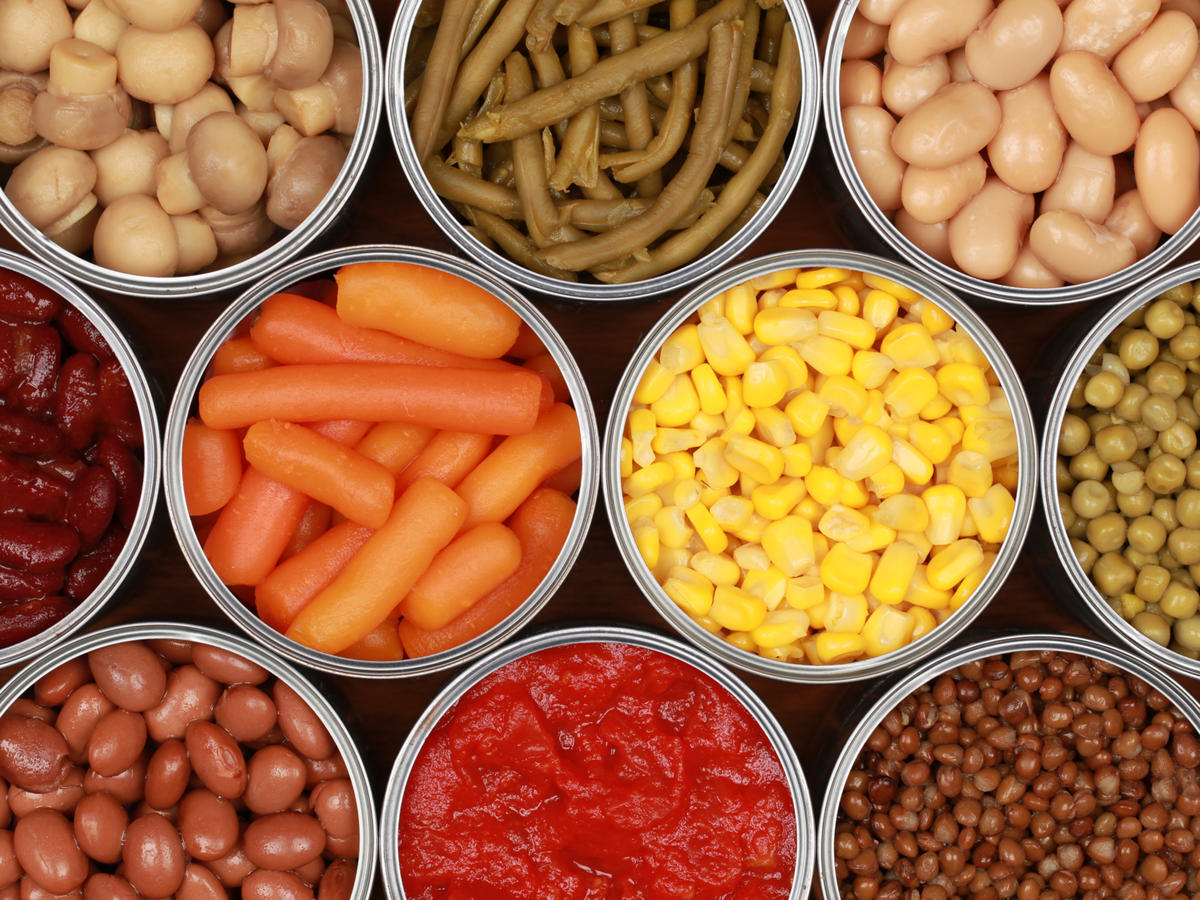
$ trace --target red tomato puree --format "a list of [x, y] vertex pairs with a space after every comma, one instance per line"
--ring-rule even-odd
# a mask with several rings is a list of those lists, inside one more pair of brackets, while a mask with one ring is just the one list
[[404, 886], [409, 898], [600, 900], [611, 898], [757, 898], [787, 898], [796, 858], [794, 807], [779, 759], [758, 724], [730, 693], [696, 668], [659, 652], [626, 644], [587, 643], [543, 650], [506, 665], [469, 690], [426, 740], [411, 774], [402, 807], [398, 850]]

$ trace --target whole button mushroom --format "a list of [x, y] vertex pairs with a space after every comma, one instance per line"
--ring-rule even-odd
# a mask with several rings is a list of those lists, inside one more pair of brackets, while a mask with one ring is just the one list
[[340, 141], [328, 134], [317, 137], [306, 137], [299, 140], [286, 157], [276, 168], [267, 186], [267, 215], [272, 222], [286, 229], [293, 229], [299, 226], [323, 199], [336, 179], [346, 158], [346, 151]]
[[234, 105], [228, 94], [220, 87], [210, 82], [206, 84], [194, 95], [170, 107], [156, 107], [156, 120], [161, 134], [167, 139], [171, 153], [178, 153], [185, 150], [188, 135], [194, 125], [215, 112], [234, 112]]
[[132, 274], [156, 277], [169, 277], [177, 271], [179, 254], [176, 236], [171, 220], [154, 198], [139, 194], [121, 197], [104, 211], [97, 222], [92, 245], [96, 261], [101, 266]]
[[75, 19], [73, 29], [74, 37], [102, 46], [108, 53], [114, 53], [121, 34], [128, 28], [129, 22], [112, 10], [105, 0], [90, 0]]
[[94, 150], [112, 143], [123, 133], [130, 120], [131, 106], [129, 96], [117, 83], [117, 59], [97, 45], [75, 38], [70, 38], [56, 44], [52, 51], [47, 89], [38, 95], [33, 104], [34, 123], [39, 134], [56, 145], [81, 150]]
[[188, 167], [192, 178], [209, 205], [227, 215], [236, 215], [253, 207], [263, 195], [268, 178], [268, 164], [266, 151], [256, 133], [233, 112], [217, 112], [206, 117], [192, 127], [187, 139]]
[[201, 8], [202, 0], [105, 0], [131, 24], [149, 31], [168, 32], [180, 27], [193, 20]]
[[213, 74], [214, 54], [212, 42], [204, 30], [196, 23], [188, 23], [169, 32], [155, 32], [131, 26], [122, 34], [116, 49], [121, 84], [131, 96], [155, 104], [175, 104], [197, 93]]
[[362, 88], [362, 61], [359, 49], [349, 42], [339, 40], [334, 42], [334, 49], [328, 66], [315, 84], [292, 91], [281, 90], [275, 93], [274, 105], [291, 125], [306, 136], [313, 136], [329, 130], [342, 134], [352, 134], [356, 127], [360, 111]]
[[128, 130], [107, 146], [91, 151], [91, 158], [96, 163], [97, 175], [94, 191], [102, 206], [108, 206], [120, 197], [135, 193], [149, 196], [155, 193], [155, 171], [160, 161], [168, 155], [167, 141], [155, 131], [146, 130], [140, 131]]
[[275, 225], [266, 217], [265, 204], [261, 202], [243, 213], [228, 215], [210, 206], [204, 207], [198, 211], [204, 222], [208, 224], [214, 235], [220, 254], [226, 257], [235, 257], [252, 253], [262, 246], [275, 231]]
[[25, 73], [33, 73], [45, 70], [49, 64], [51, 48], [59, 41], [72, 36], [72, 22], [69, 10], [63, 0], [0, 0], [0, 68]]
[[200, 271], [214, 262], [218, 255], [218, 246], [212, 229], [197, 213], [170, 217], [176, 235], [179, 257], [177, 274], [189, 274]]
[[276, 0], [277, 2], [254, 5], [238, 5], [234, 10], [230, 44], [230, 74], [236, 77], [262, 72], [281, 89], [293, 90], [315, 83], [330, 61], [333, 45], [333, 29], [328, 10], [316, 0]]
[[83, 221], [97, 209], [97, 199], [93, 191], [97, 175], [96, 165], [85, 152], [62, 147], [47, 146], [22, 161], [13, 171], [4, 189], [15, 208], [35, 227], [41, 230], [53, 239], [76, 223]]
[[29, 74], [2, 70], [0, 74], [0, 164], [16, 164], [47, 144], [45, 139], [38, 135], [33, 119], [33, 104], [37, 95], [46, 88], [48, 78], [45, 73]]

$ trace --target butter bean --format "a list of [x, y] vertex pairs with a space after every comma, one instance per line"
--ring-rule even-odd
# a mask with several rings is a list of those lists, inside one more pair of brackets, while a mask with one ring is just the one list
[[892, 136], [892, 148], [904, 162], [928, 168], [944, 168], [962, 161], [983, 149], [996, 135], [1001, 123], [1001, 108], [993, 93], [978, 83], [948, 84], [898, 122]]
[[1016, 261], [1024, 235], [1034, 214], [1034, 201], [1031, 195], [1014, 191], [998, 178], [989, 178], [982, 189], [949, 223], [949, 241], [952, 257], [959, 268], [975, 277], [991, 279], [1002, 277], [1012, 269]]
[[1127, 43], [1145, 28], [1159, 11], [1160, 0], [1073, 0], [1063, 12], [1064, 31], [1060, 51], [1064, 53], [1076, 50], [1084, 50], [1097, 55], [1105, 61], [1111, 60]]
[[896, 116], [905, 116], [951, 81], [949, 63], [945, 54], [937, 54], [915, 66], [902, 64], [886, 56], [881, 87], [884, 105]]
[[1047, 268], [1037, 257], [1027, 243], [1021, 249], [1012, 269], [1000, 279], [1002, 283], [1015, 287], [1032, 288], [1054, 288], [1064, 285], [1063, 280]]
[[994, 90], [1009, 90], [1024, 84], [1036, 76], [1055, 55], [1063, 35], [1063, 16], [1054, 0], [1003, 0], [993, 13], [982, 21], [978, 29], [967, 38], [965, 46], [966, 62], [974, 78]]
[[896, 124], [890, 113], [878, 106], [850, 106], [841, 111], [843, 127], [852, 161], [869, 195], [883, 212], [889, 212], [901, 206], [900, 190], [905, 164], [892, 150], [891, 139]]
[[950, 251], [947, 221], [934, 224], [920, 223], [902, 208], [896, 212], [894, 222], [898, 230], [915, 245], [933, 258], [947, 265], [954, 265]]
[[1067, 145], [1067, 134], [1054, 108], [1048, 75], [1040, 75], [1023, 86], [996, 94], [1002, 114], [1001, 126], [987, 148], [988, 158], [996, 175], [1017, 192], [1036, 193], [1046, 190], [1057, 177]]
[[1186, 13], [1200, 26], [1200, 0], [1163, 0], [1160, 11], [1164, 11], [1176, 9]]
[[858, 12], [871, 22], [881, 25], [886, 25], [890, 24], [896, 12], [907, 0], [861, 0], [858, 7]]
[[1055, 209], [1039, 216], [1030, 228], [1029, 241], [1031, 247], [1041, 261], [1051, 270], [1068, 282], [1077, 283], [1104, 277], [1136, 262], [1136, 251], [1130, 239], [1084, 218], [1076, 213]]
[[1112, 64], [1112, 72], [1134, 101], [1140, 103], [1155, 100], [1165, 95], [1177, 86], [1195, 61], [1199, 44], [1196, 25], [1189, 15], [1180, 11], [1167, 11], [1162, 13], [1118, 54]]
[[945, 52], [961, 46], [993, 8], [992, 0], [959, 0], [953, 3], [946, 3], [941, 0], [909, 0], [894, 13], [887, 35], [888, 52], [898, 61], [908, 65], [918, 65], [933, 55]]
[[1082, 50], [1077, 50], [1060, 55], [1051, 68], [1050, 87], [1055, 109], [1070, 136], [1095, 154], [1111, 156], [1123, 152], [1133, 146], [1139, 128], [1139, 118], [1133, 101], [1098, 55]]
[[1169, 93], [1169, 99], [1172, 105], [1187, 118], [1194, 128], [1200, 128], [1200, 54], [1184, 74], [1180, 81]]
[[1093, 221], [1101, 222], [1110, 214], [1115, 200], [1115, 168], [1112, 157], [1094, 154], [1073, 140], [1066, 150], [1057, 179], [1043, 194], [1039, 209], [1042, 213], [1057, 209], [1069, 210]]
[[1195, 130], [1181, 112], [1170, 108], [1162, 108], [1153, 112], [1142, 125], [1134, 151], [1134, 169], [1137, 186], [1149, 217], [1164, 233], [1173, 234], [1181, 228], [1200, 204], [1200, 149]]
[[839, 108], [857, 105], [878, 106], [882, 105], [882, 73], [876, 64], [868, 60], [846, 60], [841, 65], [839, 75]]
[[1120, 195], [1114, 203], [1113, 209], [1103, 223], [1106, 228], [1130, 239], [1134, 246], [1139, 258], [1146, 256], [1156, 247], [1162, 236], [1162, 232], [1151, 220], [1141, 199], [1140, 193], [1134, 188]]
[[941, 169], [926, 169], [915, 166], [908, 167], [902, 180], [901, 195], [903, 207], [918, 221], [927, 224], [948, 220], [982, 189], [987, 175], [987, 166], [982, 157], [976, 154], [957, 164]]
[[853, 15], [847, 33], [843, 48], [842, 59], [869, 59], [879, 54], [884, 48], [887, 38], [887, 28], [868, 20], [856, 11]]

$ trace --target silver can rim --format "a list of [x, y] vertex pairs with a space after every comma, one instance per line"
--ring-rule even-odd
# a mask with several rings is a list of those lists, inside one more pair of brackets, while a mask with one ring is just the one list
[[4, 711], [42, 676], [59, 665], [98, 648], [121, 642], [159, 639], [188, 641], [209, 644], [241, 655], [261, 666], [293, 688], [316, 713], [330, 734], [347, 765], [348, 775], [354, 789], [358, 814], [360, 853], [351, 900], [368, 900], [375, 875], [374, 859], [377, 851], [378, 831], [373, 798], [364, 760], [344, 722], [327, 700], [305, 675], [285, 661], [244, 639], [205, 625], [150, 621], [115, 625], [79, 636], [55, 648], [21, 670], [0, 689], [0, 714]]
[[[999, 341], [977, 314], [958, 297], [917, 272], [885, 259], [854, 251], [811, 249], [774, 254], [747, 261], [694, 288], [663, 315], [638, 346], [623, 373], [609, 411], [603, 448], [603, 493], [610, 525], [626, 567], [650, 603], [677, 631], [724, 662], [751, 673], [783, 681], [806, 683], [836, 683], [878, 677], [911, 665], [954, 639], [980, 614], [1005, 581], [1017, 559], [1032, 520], [1035, 503], [1037, 446], [1032, 416], [1022, 382]], [[1018, 441], [1018, 459], [1029, 461], [1020, 465], [1013, 522], [990, 571], [968, 600], [946, 620], [920, 639], [881, 656], [856, 662], [820, 666], [770, 660], [737, 648], [700, 627], [667, 595], [643, 561], [625, 518], [619, 466], [625, 419], [642, 372], [665, 339], [707, 299], [754, 276], [781, 269], [827, 266], [877, 274], [917, 291], [951, 314], [985, 353], [1008, 397]]]
[[381, 43], [369, 0], [345, 0], [358, 36], [363, 66], [363, 87], [358, 124], [345, 161], [334, 182], [312, 213], [297, 227], [249, 257], [223, 268], [186, 275], [159, 277], [130, 274], [103, 267], [90, 260], [69, 252], [52, 241], [20, 214], [4, 192], [0, 190], [0, 222], [32, 255], [64, 271], [71, 277], [95, 289], [102, 289], [150, 299], [171, 299], [189, 297], [231, 289], [265, 276], [303, 251], [331, 226], [347, 202], [366, 168], [380, 120], [383, 92]]
[[1046, 650], [1077, 654], [1110, 663], [1143, 680], [1162, 693], [1196, 726], [1200, 726], [1200, 703], [1169, 676], [1146, 664], [1131, 653], [1091, 638], [1064, 634], [1037, 633], [1024, 635], [1007, 635], [963, 646], [926, 662], [893, 685], [860, 719], [845, 741], [826, 783], [826, 790], [819, 814], [817, 861], [817, 877], [821, 893], [826, 897], [840, 897], [839, 883], [835, 873], [834, 838], [840, 806], [842, 787], [870, 734], [893, 708], [922, 685], [959, 666], [995, 655], [1024, 651]]
[[[240, 628], [281, 655], [323, 672], [366, 678], [388, 678], [424, 675], [455, 667], [488, 651], [529, 622], [559, 589], [582, 550], [599, 491], [599, 435], [593, 406], [580, 368], [558, 332], [532, 303], [501, 281], [472, 264], [440, 252], [410, 246], [377, 244], [329, 250], [294, 262], [249, 289], [225, 309], [200, 340], [184, 368], [174, 394], [167, 419], [164, 446], [164, 480], [166, 501], [172, 527], [189, 567], [211, 598]], [[385, 662], [349, 659], [306, 648], [270, 627], [235, 597], [216, 575], [204, 555], [187, 512], [180, 466], [173, 463], [180, 458], [184, 428], [195, 396], [214, 351], [239, 323], [269, 296], [311, 276], [350, 263], [373, 261], [407, 262], [438, 269], [462, 277], [488, 291], [519, 313], [550, 352], [567, 382], [580, 424], [582, 443], [582, 477], [575, 516], [562, 551], [541, 584], [512, 614], [487, 632], [455, 648], [424, 657]]]
[[1164, 273], [1137, 288], [1114, 305], [1087, 333], [1077, 344], [1058, 379], [1045, 417], [1039, 473], [1043, 508], [1055, 555], [1067, 578], [1090, 612], [1102, 623], [1113, 638], [1177, 674], [1200, 679], [1200, 660], [1193, 660], [1156, 643], [1138, 631], [1109, 605], [1083, 570], [1072, 550], [1059, 507], [1056, 473], [1059, 433], [1073, 386], [1091, 359], [1111, 333], [1124, 319], [1168, 289], [1186, 282], [1200, 280], [1200, 262], [1192, 262]]
[[125, 544], [107, 573], [88, 597], [60, 621], [34, 636], [0, 650], [0, 667], [23, 663], [38, 654], [52, 652], [55, 643], [80, 629], [107, 604], [124, 584], [146, 543], [158, 500], [158, 490], [161, 473], [161, 447], [156, 406], [146, 374], [128, 340], [102, 306], [72, 282], [39, 261], [0, 248], [0, 268], [10, 269], [35, 280], [54, 291], [83, 314], [100, 331], [120, 363], [132, 389], [141, 422], [143, 466], [140, 501]]
[[820, 115], [819, 89], [820, 60], [811, 19], [802, 0], [784, 0], [800, 49], [802, 82], [813, 87], [803, 90], [783, 171], [760, 209], [724, 244], [680, 267], [652, 278], [620, 285], [563, 281], [538, 274], [480, 243], [447, 207], [422, 173], [410, 135], [404, 108], [403, 76], [408, 41], [420, 4], [419, 0], [402, 0], [397, 10], [387, 52], [385, 106], [393, 145], [405, 176], [427, 213], [459, 250], [480, 265], [523, 288], [555, 296], [584, 300], [625, 301], [641, 299], [680, 289], [733, 259], [764, 232], [793, 194], [812, 148]]
[[[557, 629], [523, 638], [480, 659], [459, 674], [443, 688], [415, 722], [399, 752], [388, 779], [380, 817], [380, 835], [398, 835], [402, 802], [411, 770], [424, 743], [434, 728], [469, 689], [487, 676], [511, 662], [544, 649], [575, 644], [606, 643], [627, 644], [660, 652], [695, 667], [728, 691], [751, 714], [775, 750], [792, 793], [797, 849], [795, 874], [788, 900], [800, 900], [808, 896], [813, 880], [814, 848], [811, 836], [814, 832], [814, 819], [810, 793], [798, 758], [787, 734], [763, 700], [738, 677], [716, 661], [679, 640], [639, 628], [613, 625]], [[388, 900], [406, 900], [395, 844], [380, 840], [380, 864]]]
[[945, 282], [962, 292], [1005, 304], [1039, 306], [1057, 305], [1085, 301], [1113, 294], [1155, 274], [1186, 250], [1200, 233], [1200, 207], [1195, 211], [1181, 228], [1147, 255], [1126, 268], [1100, 279], [1053, 288], [1031, 288], [1013, 287], [974, 277], [936, 260], [902, 234], [871, 198], [851, 159], [840, 113], [840, 66], [842, 52], [852, 18], [860, 0], [841, 0], [831, 21], [825, 59], [822, 90], [825, 119], [837, 169], [855, 205], [874, 231], [896, 253], [929, 276]]

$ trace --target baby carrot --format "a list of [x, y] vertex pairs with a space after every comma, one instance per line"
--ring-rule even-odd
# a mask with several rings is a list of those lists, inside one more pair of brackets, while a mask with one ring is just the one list
[[521, 543], [521, 559], [517, 570], [504, 582], [442, 628], [430, 630], [420, 628], [410, 621], [402, 620], [396, 628], [409, 657], [427, 656], [462, 644], [486, 632], [509, 616], [541, 583], [557, 559], [573, 523], [576, 505], [568, 496], [558, 491], [542, 488], [530, 495], [509, 520], [509, 525]]
[[346, 519], [331, 528], [294, 556], [280, 563], [255, 589], [255, 603], [258, 614], [267, 624], [279, 631], [286, 631], [300, 612], [318, 592], [327, 587], [372, 534], [372, 530]]
[[434, 479], [425, 477], [413, 484], [396, 502], [386, 524], [372, 535], [339, 575], [304, 608], [286, 632], [287, 636], [311, 648], [330, 653], [340, 653], [382, 623], [405, 596], [439, 551], [451, 541], [460, 529], [466, 514], [466, 505], [457, 494]]
[[557, 363], [549, 352], [544, 352], [529, 358], [522, 366], [539, 374], [548, 379], [556, 401], [566, 403], [570, 402], [570, 391]]
[[227, 338], [215, 351], [211, 364], [210, 375], [218, 375], [260, 370], [274, 365], [275, 361], [265, 353], [247, 336]]
[[338, 442], [301, 425], [271, 419], [255, 423], [247, 430], [243, 442], [247, 462], [266, 475], [332, 507], [349, 519], [372, 528], [381, 527], [388, 518], [394, 498], [395, 479], [386, 468]]
[[291, 536], [282, 554], [281, 559], [288, 559], [300, 552], [329, 529], [331, 522], [332, 510], [327, 504], [314, 502], [309, 505], [296, 529]]
[[516, 340], [506, 355], [519, 360], [527, 360], [545, 351], [544, 343], [528, 323], [522, 320]]
[[371, 422], [351, 419], [329, 419], [310, 423], [308, 427], [314, 431], [341, 444], [348, 445], [354, 445], [362, 439], [371, 427]]
[[235, 494], [222, 510], [203, 545], [204, 552], [218, 577], [227, 585], [258, 585], [275, 566], [311, 501], [306, 495], [269, 477], [253, 467], [247, 467]]
[[338, 286], [337, 311], [344, 321], [356, 325], [381, 329], [431, 346], [478, 358], [497, 358], [507, 353], [517, 338], [521, 320], [519, 315], [499, 299], [483, 289], [455, 275], [431, 267], [397, 262], [369, 262], [343, 266], [335, 275]]
[[185, 501], [189, 514], [193, 516], [206, 514], [218, 510], [232, 498], [241, 479], [243, 463], [238, 437], [233, 431], [212, 429], [196, 419], [189, 419], [184, 428], [181, 457]]
[[431, 630], [443, 627], [512, 575], [521, 560], [521, 542], [510, 529], [500, 523], [488, 522], [477, 526], [463, 533], [441, 551], [414, 585], [399, 607], [402, 616], [419, 627]]
[[361, 327], [344, 321], [333, 308], [323, 303], [290, 293], [279, 293], [267, 299], [250, 331], [251, 340], [264, 354], [281, 363], [291, 364], [351, 362], [381, 362], [463, 368], [503, 368], [510, 365], [499, 360], [477, 359], [429, 346], [374, 328]]
[[560, 491], [568, 495], [573, 495], [578, 491], [581, 484], [582, 474], [582, 459], [577, 459], [543, 481], [542, 486]]
[[436, 432], [432, 429], [423, 426], [392, 422], [381, 422], [372, 427], [358, 443], [355, 448], [358, 452], [382, 465], [395, 475], [403, 471], [428, 444]]
[[200, 418], [212, 428], [238, 428], [271, 418], [301, 423], [340, 416], [373, 421], [397, 421], [443, 429], [469, 430], [493, 434], [522, 434], [531, 430], [536, 420], [542, 377], [517, 367], [496, 371], [369, 363], [347, 363], [279, 366], [259, 371], [212, 377], [198, 392]]
[[387, 619], [361, 639], [343, 650], [339, 655], [347, 658], [378, 661], [396, 661], [404, 658], [404, 650], [397, 631], [395, 622]]
[[549, 476], [573, 462], [581, 454], [581, 438], [577, 416], [573, 408], [564, 404], [556, 404], [540, 418], [532, 431], [527, 434], [506, 438], [470, 473], [458, 485], [457, 490], [469, 506], [470, 512], [464, 527], [469, 528], [482, 522], [504, 520]]
[[453, 488], [488, 455], [493, 443], [492, 436], [466, 432], [444, 431], [436, 434], [421, 452], [397, 478], [397, 490], [402, 490], [421, 477], [428, 476], [436, 478], [447, 486]]

